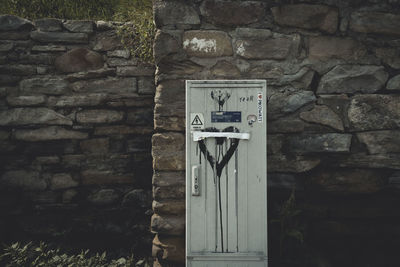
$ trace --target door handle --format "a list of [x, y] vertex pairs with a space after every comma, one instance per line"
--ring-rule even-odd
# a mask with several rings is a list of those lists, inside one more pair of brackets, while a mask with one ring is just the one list
[[192, 196], [200, 196], [200, 167], [199, 165], [196, 165], [192, 166]]

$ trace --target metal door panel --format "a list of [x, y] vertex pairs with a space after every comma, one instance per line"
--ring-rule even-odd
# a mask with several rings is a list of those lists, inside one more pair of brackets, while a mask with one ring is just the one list
[[[187, 81], [186, 140], [186, 179], [187, 223], [186, 227], [187, 249], [187, 266], [215, 267], [224, 266], [267, 266], [267, 216], [266, 153], [266, 81]], [[250, 133], [250, 139], [222, 138], [208, 137], [202, 141], [202, 147], [199, 141], [193, 141], [192, 131], [198, 131], [209, 132], [238, 131], [240, 136], [244, 133]], [[198, 167], [199, 171], [198, 183], [199, 189], [199, 195], [192, 195], [192, 166]], [[201, 127], [198, 119], [192, 122], [190, 118], [201, 113], [202, 123]], [[227, 164], [223, 166], [224, 158], [228, 159], [227, 155], [230, 150], [234, 151]], [[250, 125], [247, 120], [249, 116], [257, 118], [255, 122]], [[206, 153], [210, 154], [212, 163], [207, 160]]]

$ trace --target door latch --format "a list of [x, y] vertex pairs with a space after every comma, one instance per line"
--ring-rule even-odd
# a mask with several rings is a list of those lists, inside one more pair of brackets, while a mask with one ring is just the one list
[[199, 165], [195, 165], [193, 166], [192, 167], [192, 196], [200, 196], [200, 181], [199, 183], [200, 175], [200, 167]]

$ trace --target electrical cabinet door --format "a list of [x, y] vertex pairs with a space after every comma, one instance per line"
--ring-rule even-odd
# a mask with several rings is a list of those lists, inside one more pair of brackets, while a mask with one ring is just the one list
[[245, 267], [267, 267], [267, 161], [266, 126], [267, 122], [266, 109], [266, 82], [261, 80], [233, 81], [186, 81], [186, 88], [186, 266], [193, 267]]

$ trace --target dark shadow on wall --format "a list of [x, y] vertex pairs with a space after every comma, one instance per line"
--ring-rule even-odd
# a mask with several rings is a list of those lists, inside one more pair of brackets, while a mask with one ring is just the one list
[[151, 240], [153, 236], [149, 231], [152, 197], [152, 173], [151, 136], [153, 132], [154, 82], [154, 67], [131, 56], [130, 51], [124, 48], [117, 33], [117, 27], [121, 23], [84, 21], [65, 21], [57, 19], [41, 19], [33, 22], [13, 16], [1, 15], [0, 20], [0, 228], [0, 240], [4, 243], [42, 240], [71, 251], [77, 251], [89, 249], [93, 252], [106, 252], [116, 257], [131, 254], [149, 256], [151, 252]]

